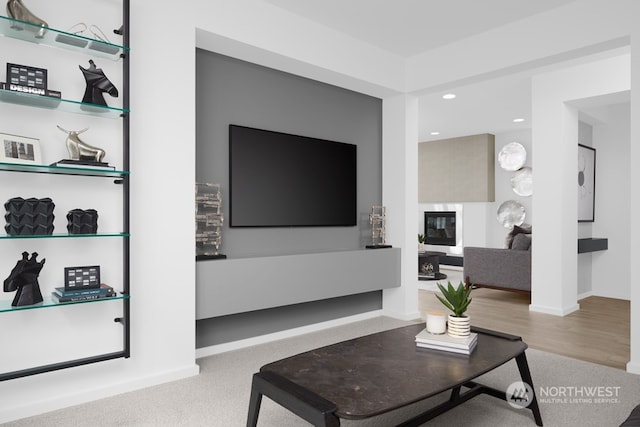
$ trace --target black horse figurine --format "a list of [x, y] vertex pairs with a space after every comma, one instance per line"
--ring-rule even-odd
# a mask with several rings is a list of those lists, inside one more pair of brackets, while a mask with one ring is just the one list
[[82, 101], [84, 103], [97, 104], [95, 105], [107, 106], [103, 93], [107, 93], [113, 97], [118, 97], [118, 90], [113, 84], [105, 75], [102, 69], [97, 68], [93, 60], [89, 60], [90, 66], [87, 70], [79, 65], [80, 70], [82, 71], [87, 85]]
[[11, 306], [20, 306], [31, 305], [44, 301], [39, 287], [38, 276], [44, 265], [45, 259], [39, 262], [36, 259], [38, 255], [36, 252], [32, 253], [31, 258], [28, 258], [29, 254], [26, 251], [22, 253], [22, 259], [19, 260], [8, 277], [4, 281], [3, 288], [5, 292], [17, 291]]

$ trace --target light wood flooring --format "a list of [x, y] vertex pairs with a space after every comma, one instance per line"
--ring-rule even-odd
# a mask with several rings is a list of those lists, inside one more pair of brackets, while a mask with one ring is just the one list
[[[520, 336], [532, 348], [625, 370], [630, 356], [630, 301], [592, 296], [579, 300], [580, 310], [563, 317], [529, 311], [530, 298], [529, 294], [489, 289], [475, 289], [472, 293], [473, 300], [467, 312], [471, 317], [472, 325], [504, 332]], [[443, 309], [442, 305], [431, 290], [419, 289], [419, 310], [423, 314], [430, 309]]]

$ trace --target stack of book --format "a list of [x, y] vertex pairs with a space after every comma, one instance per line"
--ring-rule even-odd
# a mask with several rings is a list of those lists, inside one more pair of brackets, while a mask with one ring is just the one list
[[477, 333], [472, 333], [467, 337], [462, 338], [452, 337], [445, 333], [445, 334], [438, 335], [429, 333], [425, 328], [415, 337], [416, 347], [425, 348], [445, 351], [463, 354], [471, 354], [477, 345]]
[[67, 290], [63, 287], [57, 287], [52, 293], [52, 299], [57, 302], [69, 302], [82, 301], [94, 299], [114, 297], [118, 294], [113, 288], [103, 283], [99, 288], [88, 288], [73, 290]]

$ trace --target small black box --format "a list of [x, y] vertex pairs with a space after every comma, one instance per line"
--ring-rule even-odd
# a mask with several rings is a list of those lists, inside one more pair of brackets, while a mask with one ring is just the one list
[[7, 63], [7, 70], [6, 81], [7, 85], [13, 85], [46, 90], [47, 88], [47, 69], [45, 69], [16, 64]]
[[100, 288], [100, 266], [83, 266], [79, 267], [64, 267], [65, 283], [65, 290], [91, 289]]

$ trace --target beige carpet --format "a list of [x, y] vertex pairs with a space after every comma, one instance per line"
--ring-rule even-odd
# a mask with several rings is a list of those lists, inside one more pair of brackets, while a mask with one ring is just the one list
[[[109, 398], [5, 424], [7, 426], [191, 426], [233, 427], [245, 425], [252, 374], [263, 364], [310, 349], [362, 335], [405, 325], [409, 323], [382, 317], [302, 336], [200, 359], [201, 372], [199, 376]], [[606, 427], [619, 425], [640, 401], [640, 377], [615, 369], [529, 349], [527, 355], [540, 404], [544, 425], [548, 427], [583, 426]], [[531, 411], [512, 408], [507, 403], [488, 396], [479, 396], [428, 423], [429, 426], [488, 426], [535, 426]], [[434, 405], [448, 396], [441, 396], [411, 407], [361, 422], [345, 421], [341, 425], [353, 427], [388, 427], [401, 422], [420, 410]], [[308, 424], [266, 398], [261, 409], [258, 426], [281, 427], [308, 426]], [[504, 389], [519, 378], [517, 366], [513, 361], [482, 377], [482, 383]], [[615, 393], [614, 401], [601, 402], [584, 394], [596, 391]], [[548, 397], [540, 396], [542, 389], [548, 393]]]

